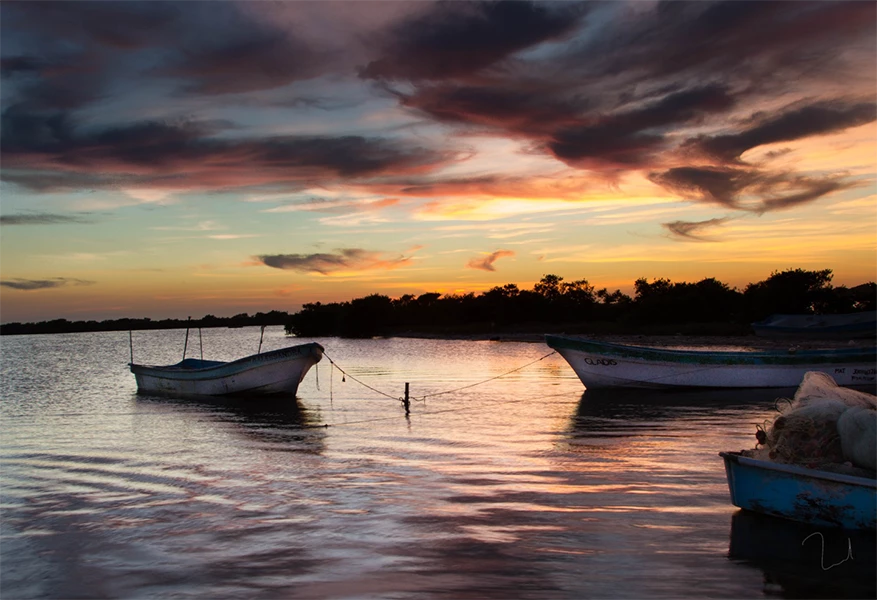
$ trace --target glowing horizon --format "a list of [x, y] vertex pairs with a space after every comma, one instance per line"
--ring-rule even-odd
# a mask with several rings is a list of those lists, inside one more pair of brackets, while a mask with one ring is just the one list
[[873, 3], [564, 3], [492, 2], [162, 3], [55, 3], [0, 4], [2, 64], [0, 322], [156, 317], [160, 318], [298, 310], [303, 303], [343, 301], [377, 292], [388, 295], [480, 292], [510, 282], [526, 290], [548, 273], [630, 293], [637, 278], [693, 281], [712, 276], [738, 289], [786, 269], [833, 270], [835, 286], [853, 286], [877, 279], [877, 57], [874, 52], [877, 8]]

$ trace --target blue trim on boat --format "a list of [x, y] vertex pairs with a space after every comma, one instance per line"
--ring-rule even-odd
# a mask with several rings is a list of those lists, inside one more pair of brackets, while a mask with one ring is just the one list
[[213, 361], [200, 359], [188, 358], [176, 364], [166, 368], [189, 370], [196, 370], [210, 368], [228, 364], [227, 362], [221, 361]]
[[213, 361], [204, 361], [197, 359], [185, 359], [179, 363], [168, 366], [154, 366], [130, 364], [131, 373], [156, 376], [168, 379], [183, 380], [205, 380], [231, 376], [250, 369], [260, 364], [278, 362], [297, 357], [315, 356], [317, 363], [321, 359], [324, 349], [321, 345], [313, 342], [248, 356], [231, 362]]
[[567, 349], [629, 359], [687, 364], [741, 365], [802, 365], [825, 364], [848, 364], [852, 362], [868, 362], [877, 364], [877, 347], [849, 348], [825, 350], [783, 351], [702, 351], [661, 349], [617, 344], [567, 336], [547, 334], [545, 338], [546, 344], [553, 349], [558, 350]]

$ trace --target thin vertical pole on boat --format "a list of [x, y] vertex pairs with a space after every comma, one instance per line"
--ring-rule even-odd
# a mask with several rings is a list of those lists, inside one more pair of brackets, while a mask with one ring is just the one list
[[189, 324], [188, 324], [191, 319], [190, 315], [187, 320], [187, 325], [185, 339], [184, 345], [183, 360], [185, 360], [187, 350], [187, 346], [189, 333]]
[[258, 354], [260, 354], [263, 341], [264, 331], [266, 326], [262, 324], [261, 329], [260, 338]]
[[201, 331], [201, 329], [199, 326], [199, 344], [200, 348], [201, 360], [203, 360], [203, 343]]
[[129, 330], [129, 338], [130, 358], [130, 362], [132, 365], [134, 361], [133, 358], [133, 335], [132, 330]]

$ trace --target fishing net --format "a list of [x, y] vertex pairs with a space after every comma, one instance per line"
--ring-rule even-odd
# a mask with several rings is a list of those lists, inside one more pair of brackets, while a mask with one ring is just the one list
[[846, 410], [838, 419], [837, 426], [845, 459], [857, 466], [873, 470], [877, 469], [877, 411], [860, 407], [853, 407]]
[[877, 409], [877, 396], [860, 391], [839, 386], [831, 376], [822, 372], [809, 372], [805, 375], [794, 396], [794, 405], [802, 406], [825, 400], [838, 400], [848, 407], [856, 407], [869, 408], [873, 410]]
[[875, 470], [877, 461], [877, 397], [863, 392], [839, 387], [830, 376], [819, 372], [811, 372], [806, 374], [793, 399], [778, 404], [779, 416], [759, 428], [756, 434], [759, 446], [747, 455], [760, 459], [821, 469], [839, 470], [831, 466], [846, 465], [859, 469]]
[[763, 444], [769, 450], [768, 455], [770, 459], [777, 462], [806, 465], [812, 467], [822, 466], [826, 463], [843, 462], [843, 449], [837, 427], [837, 420], [846, 409], [844, 403], [834, 400], [823, 400], [808, 406], [792, 408], [777, 416], [768, 430]]

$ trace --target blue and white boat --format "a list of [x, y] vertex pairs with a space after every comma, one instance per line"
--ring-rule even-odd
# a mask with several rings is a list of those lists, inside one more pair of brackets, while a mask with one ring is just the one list
[[608, 387], [665, 388], [691, 387], [696, 388], [763, 388], [796, 387], [808, 371], [819, 371], [829, 374], [840, 385], [873, 385], [877, 380], [877, 347], [816, 350], [724, 351], [678, 350], [622, 345], [563, 335], [545, 335], [546, 344], [562, 355], [588, 389]]
[[857, 530], [874, 530], [877, 516], [877, 479], [806, 468], [798, 465], [783, 464], [749, 458], [738, 452], [722, 452], [732, 503], [739, 508], [809, 524]]
[[321, 360], [324, 349], [320, 344], [313, 342], [253, 355], [230, 362], [203, 360], [188, 358], [176, 364], [167, 366], [150, 366], [131, 363], [130, 368], [136, 379], [138, 392], [193, 396], [257, 395], [280, 394], [295, 395], [300, 383], [310, 368]]

